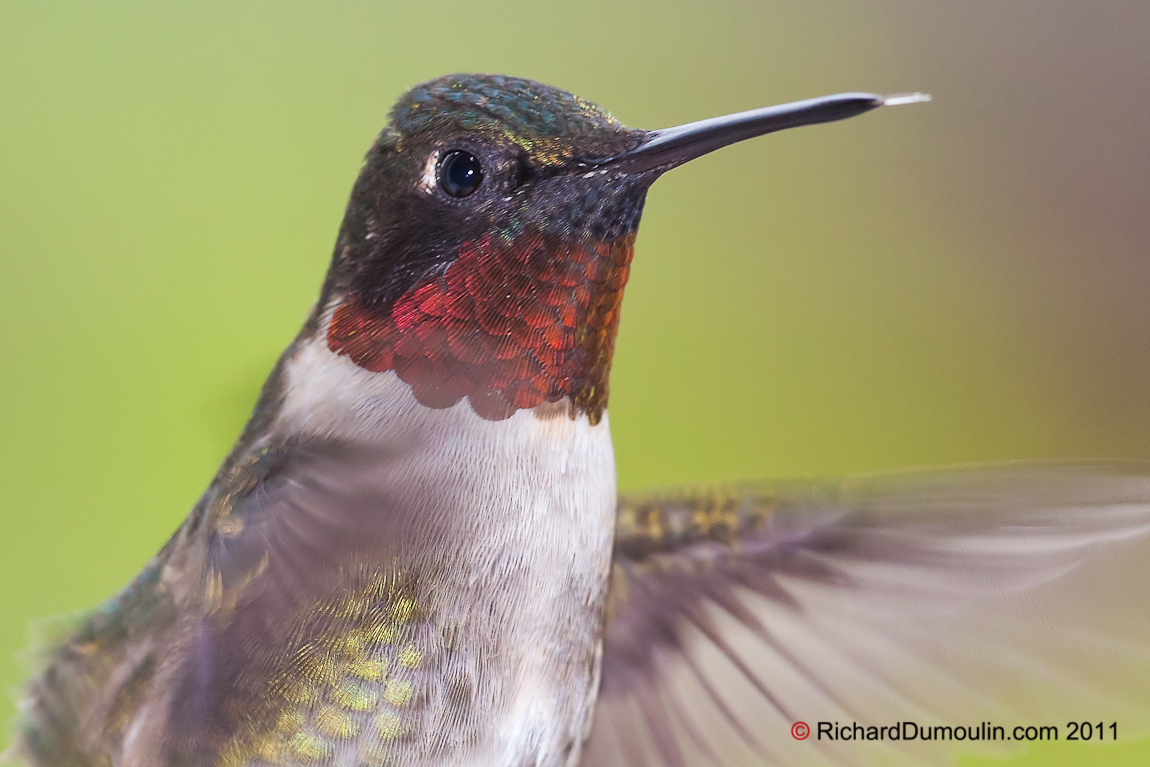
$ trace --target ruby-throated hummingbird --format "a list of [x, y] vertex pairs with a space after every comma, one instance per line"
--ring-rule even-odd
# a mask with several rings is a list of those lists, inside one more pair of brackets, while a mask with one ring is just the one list
[[1150, 489], [1141, 467], [1102, 465], [1007, 467], [864, 479], [824, 485], [754, 485], [617, 499], [607, 412], [609, 374], [623, 293], [647, 188], [664, 172], [727, 144], [781, 129], [831, 121], [926, 97], [848, 93], [652, 131], [632, 130], [591, 103], [549, 86], [508, 77], [457, 74], [417, 86], [399, 100], [354, 185], [319, 302], [270, 375], [243, 435], [184, 524], [132, 584], [51, 647], [24, 700], [15, 753], [37, 767], [266, 767], [272, 765], [481, 765], [485, 767], [825, 763], [938, 756], [951, 744], [894, 734], [858, 744], [830, 726], [1038, 724], [1105, 717], [1104, 736], [1136, 728], [1145, 699], [1145, 621], [1121, 604], [1150, 615], [1143, 592], [1071, 577], [1094, 551], [1111, 563], [1150, 526]]

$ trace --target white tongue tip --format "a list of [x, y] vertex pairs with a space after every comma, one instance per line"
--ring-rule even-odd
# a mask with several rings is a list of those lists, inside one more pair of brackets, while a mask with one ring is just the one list
[[929, 102], [933, 99], [930, 94], [915, 92], [916, 93], [900, 94], [886, 96], [883, 101], [883, 106], [896, 106], [919, 103]]

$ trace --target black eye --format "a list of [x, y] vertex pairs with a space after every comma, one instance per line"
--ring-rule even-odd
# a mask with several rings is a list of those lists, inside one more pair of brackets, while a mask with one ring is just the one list
[[453, 150], [444, 154], [439, 163], [438, 174], [439, 183], [444, 192], [454, 197], [465, 197], [476, 191], [483, 179], [483, 171], [479, 160], [471, 154], [462, 150]]

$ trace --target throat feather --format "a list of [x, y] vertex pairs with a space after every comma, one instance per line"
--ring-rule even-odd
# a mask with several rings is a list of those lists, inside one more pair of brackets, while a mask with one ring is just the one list
[[633, 254], [633, 234], [607, 242], [571, 242], [532, 231], [509, 240], [492, 234], [462, 245], [457, 258], [446, 269], [427, 275], [385, 310], [369, 306], [352, 293], [337, 307], [327, 330], [328, 349], [373, 372], [395, 371], [425, 407], [446, 408], [466, 397], [477, 414], [492, 421], [506, 418], [517, 410], [568, 399], [572, 416], [585, 412], [593, 424], [599, 420], [607, 404], [609, 371], [618, 327], [620, 306]]

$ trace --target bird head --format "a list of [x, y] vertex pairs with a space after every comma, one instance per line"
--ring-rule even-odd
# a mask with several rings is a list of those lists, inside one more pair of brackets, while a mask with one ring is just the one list
[[394, 372], [426, 407], [446, 409], [465, 399], [478, 415], [494, 421], [548, 403], [565, 403], [572, 417], [583, 412], [595, 424], [606, 406], [609, 374], [622, 299], [647, 188], [665, 171], [726, 144], [778, 129], [850, 117], [889, 102], [871, 94], [849, 94], [748, 112], [657, 131], [632, 130], [599, 107], [564, 91], [524, 79], [483, 75], [451, 75], [416, 86], [396, 103], [354, 186], [320, 305], [329, 349], [371, 372]]

